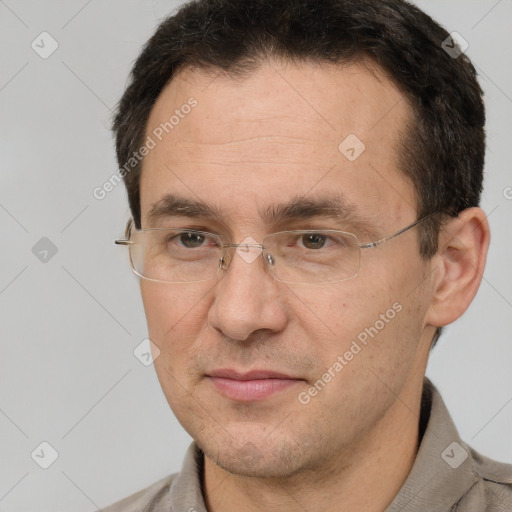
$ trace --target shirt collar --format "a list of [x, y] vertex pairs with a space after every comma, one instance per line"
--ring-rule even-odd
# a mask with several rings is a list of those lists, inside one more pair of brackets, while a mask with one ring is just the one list
[[473, 469], [473, 464], [470, 448], [462, 441], [445, 405], [438, 391], [426, 377], [424, 383], [422, 401], [422, 414], [430, 409], [426, 427], [414, 464], [405, 482], [397, 495], [385, 512], [396, 512], [403, 511], [418, 512], [426, 510], [430, 512], [445, 512], [451, 509], [472, 486], [479, 480]]
[[207, 512], [202, 491], [202, 477], [204, 461], [204, 457], [203, 453], [194, 441], [189, 447], [185, 455], [181, 471], [173, 481], [169, 490], [170, 504], [169, 510], [173, 512]]
[[[425, 418], [426, 425], [414, 465], [398, 494], [385, 512], [425, 512], [446, 512], [479, 480], [472, 468], [472, 458], [469, 447], [462, 441], [441, 397], [434, 385], [425, 377], [422, 400], [422, 418]], [[207, 512], [202, 492], [203, 453], [194, 441], [187, 450], [181, 471], [173, 481], [168, 496], [171, 511]]]

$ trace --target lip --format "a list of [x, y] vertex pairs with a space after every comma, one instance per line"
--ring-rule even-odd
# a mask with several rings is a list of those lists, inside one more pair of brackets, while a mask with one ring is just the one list
[[231, 369], [221, 369], [210, 372], [207, 376], [219, 392], [228, 398], [232, 400], [244, 402], [261, 401], [304, 380], [300, 379], [282, 373], [269, 370], [252, 370], [248, 372], [241, 372]]
[[242, 372], [232, 369], [218, 369], [208, 373], [208, 376], [213, 377], [217, 377], [243, 381], [265, 379], [284, 379], [299, 380], [294, 377], [286, 374], [269, 370], [256, 369], [246, 372]]

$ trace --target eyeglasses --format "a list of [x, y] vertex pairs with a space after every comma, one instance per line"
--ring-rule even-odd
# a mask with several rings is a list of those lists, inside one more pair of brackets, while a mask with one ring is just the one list
[[388, 236], [376, 241], [360, 244], [355, 234], [329, 229], [284, 231], [267, 235], [261, 243], [244, 243], [236, 244], [224, 242], [220, 236], [212, 233], [190, 229], [158, 228], [134, 229], [131, 220], [127, 230], [127, 238], [115, 240], [115, 244], [128, 246], [132, 270], [138, 276], [147, 280], [166, 283], [196, 283], [212, 279], [222, 270], [228, 270], [233, 257], [232, 248], [248, 263], [252, 263], [261, 255], [266, 265], [278, 281], [293, 284], [323, 284], [345, 281], [355, 277], [359, 274], [361, 249], [374, 248], [402, 234], [437, 213], [433, 213], [422, 218]]

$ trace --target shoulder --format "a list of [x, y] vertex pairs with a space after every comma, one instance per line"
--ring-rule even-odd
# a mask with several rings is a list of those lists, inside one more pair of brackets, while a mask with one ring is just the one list
[[104, 512], [142, 512], [148, 510], [156, 512], [161, 510], [166, 512], [165, 503], [169, 494], [169, 490], [174, 480], [179, 474], [173, 474], [128, 497], [100, 510]]
[[472, 448], [468, 447], [471, 453], [472, 463], [472, 468], [475, 474], [476, 482], [472, 491], [479, 496], [481, 503], [485, 503], [486, 509], [490, 512], [503, 512], [512, 510], [512, 465], [496, 461], [481, 454]]
[[[180, 473], [175, 473], [160, 480], [148, 487], [130, 496], [103, 509], [102, 512], [168, 512], [172, 510], [200, 510], [205, 512], [204, 502], [202, 497], [201, 478], [203, 463], [203, 453], [194, 441], [189, 447], [185, 455]], [[194, 503], [194, 507], [189, 506]]]

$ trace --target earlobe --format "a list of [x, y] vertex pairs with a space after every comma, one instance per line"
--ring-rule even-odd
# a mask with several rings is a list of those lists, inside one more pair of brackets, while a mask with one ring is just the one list
[[439, 249], [431, 264], [438, 266], [437, 277], [433, 285], [430, 307], [427, 314], [426, 324], [438, 327], [450, 324], [464, 313], [475, 296], [481, 282], [486, 260], [490, 237], [489, 227], [485, 212], [479, 208], [474, 207], [462, 211], [457, 218], [453, 218], [442, 226], [439, 236]]

